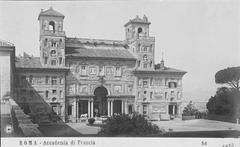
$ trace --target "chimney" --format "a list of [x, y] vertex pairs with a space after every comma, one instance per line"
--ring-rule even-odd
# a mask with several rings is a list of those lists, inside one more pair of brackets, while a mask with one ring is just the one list
[[146, 22], [148, 22], [148, 19], [144, 13], [143, 20]]
[[164, 60], [161, 60], [160, 66], [160, 70], [164, 70], [165, 66], [164, 68]]
[[164, 70], [165, 66], [164, 68], [164, 53], [162, 51], [162, 59], [160, 63], [160, 70]]

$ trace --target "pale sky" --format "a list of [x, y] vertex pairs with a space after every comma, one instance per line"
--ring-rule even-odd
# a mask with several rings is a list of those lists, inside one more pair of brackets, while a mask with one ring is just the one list
[[141, 17], [145, 14], [151, 23], [150, 28], [150, 35], [155, 37], [155, 53], [155, 62], [161, 61], [161, 53], [164, 52], [165, 65], [171, 67], [187, 71], [183, 79], [183, 97], [189, 100], [193, 99], [204, 100], [215, 94], [216, 88], [220, 86], [215, 84], [214, 76], [216, 72], [224, 68], [240, 65], [240, 52], [238, 38], [239, 31], [238, 27], [239, 14], [237, 1], [225, 0], [222, 1], [210, 0], [165, 0], [135, 1], [129, 1], [76, 1], [66, 2], [62, 1], [44, 2], [19, 2], [15, 1], [11, 2], [0, 2], [0, 39], [7, 40], [16, 45], [16, 55], [26, 52], [35, 56], [39, 56], [39, 23], [37, 19], [42, 7], [45, 10], [51, 6], [56, 10], [65, 15], [64, 23], [64, 27], [67, 37], [72, 37], [121, 40], [125, 39], [124, 25], [128, 20], [134, 18], [137, 14]]

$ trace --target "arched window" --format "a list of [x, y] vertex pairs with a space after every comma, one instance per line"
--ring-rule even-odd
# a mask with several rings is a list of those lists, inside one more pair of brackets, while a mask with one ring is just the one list
[[140, 61], [138, 59], [138, 67], [140, 67]]
[[44, 41], [44, 46], [47, 46], [48, 39], [46, 37]]
[[46, 91], [45, 96], [47, 98], [49, 98], [49, 91]]
[[152, 67], [152, 61], [150, 61], [150, 67]]
[[142, 33], [142, 28], [140, 26], [138, 29], [138, 34], [141, 33]]
[[144, 61], [147, 61], [147, 55], [144, 55], [143, 58]]
[[55, 25], [54, 21], [50, 21], [49, 24], [49, 30], [54, 32], [53, 33], [55, 32]]

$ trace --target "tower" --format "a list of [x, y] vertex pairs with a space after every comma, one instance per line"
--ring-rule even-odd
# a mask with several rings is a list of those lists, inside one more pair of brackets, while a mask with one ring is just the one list
[[128, 21], [124, 26], [125, 27], [126, 41], [128, 43], [130, 52], [132, 52], [137, 58], [137, 70], [154, 70], [154, 55], [155, 39], [154, 37], [150, 37], [149, 34], [149, 25], [151, 24], [148, 20], [148, 19], [144, 14], [143, 18], [139, 18], [139, 16], [135, 16], [137, 17]]
[[65, 33], [63, 30], [63, 25], [64, 15], [56, 11], [51, 7], [49, 9], [45, 11], [41, 10], [41, 11], [38, 18], [40, 26], [40, 61], [43, 67], [61, 67], [65, 66]]

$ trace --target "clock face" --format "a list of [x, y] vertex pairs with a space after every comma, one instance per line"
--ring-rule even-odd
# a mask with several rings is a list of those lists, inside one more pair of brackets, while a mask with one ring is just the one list
[[50, 53], [51, 56], [56, 56], [56, 50], [52, 50]]

